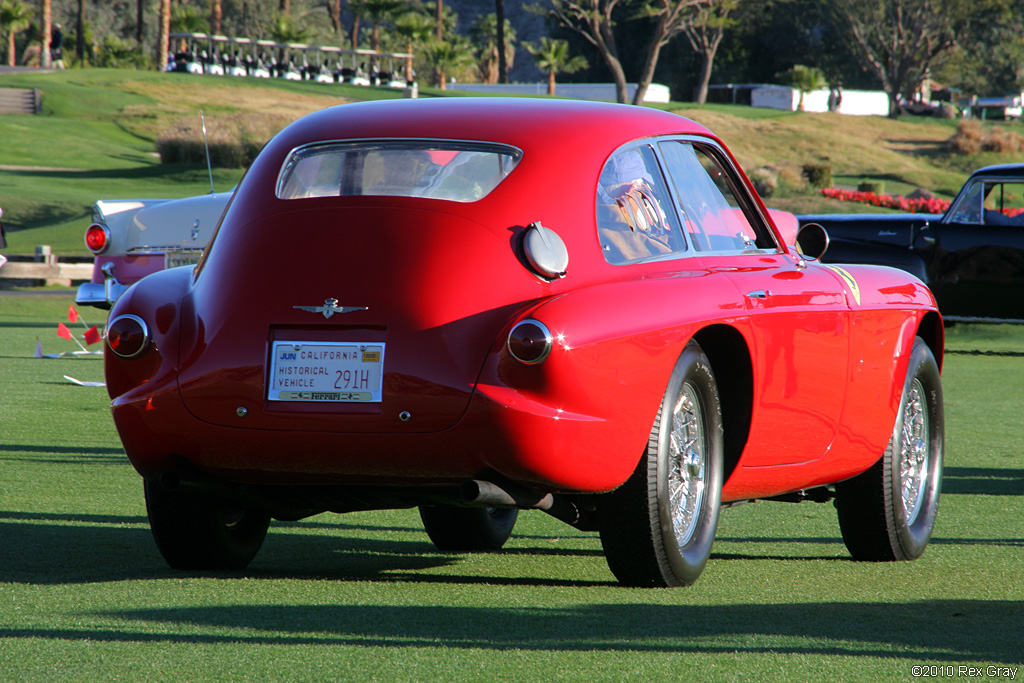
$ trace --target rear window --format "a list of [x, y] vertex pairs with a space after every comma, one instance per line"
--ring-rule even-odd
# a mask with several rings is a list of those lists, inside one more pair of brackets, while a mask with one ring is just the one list
[[363, 196], [391, 196], [439, 199], [460, 202], [473, 202], [485, 197], [509, 175], [522, 157], [521, 151], [514, 148], [491, 144], [425, 140], [389, 140], [383, 141], [333, 142], [305, 146], [292, 151], [282, 169], [277, 186], [277, 196], [282, 199], [299, 199], [315, 197]]

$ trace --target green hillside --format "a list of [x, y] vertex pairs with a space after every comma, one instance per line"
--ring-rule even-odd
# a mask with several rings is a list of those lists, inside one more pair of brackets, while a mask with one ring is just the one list
[[[43, 115], [2, 115], [0, 119], [0, 199], [9, 236], [9, 253], [31, 253], [37, 244], [50, 244], [58, 255], [85, 255], [82, 236], [92, 202], [101, 198], [183, 197], [210, 190], [206, 165], [160, 165], [153, 143], [159, 134], [185, 119], [198, 120], [202, 111], [211, 132], [228, 115], [276, 116], [286, 121], [323, 107], [358, 99], [402, 97], [398, 90], [257, 79], [239, 79], [123, 70], [89, 69], [49, 73], [0, 74], [0, 87], [38, 88], [42, 91]], [[799, 178], [804, 163], [828, 163], [837, 184], [855, 185], [862, 179], [883, 180], [888, 193], [904, 193], [920, 186], [948, 196], [957, 190], [968, 172], [981, 164], [1011, 160], [989, 154], [983, 158], [950, 156], [945, 143], [955, 132], [954, 122], [909, 118], [896, 122], [882, 118], [784, 112], [739, 106], [678, 103], [665, 107], [707, 125], [725, 140], [747, 172], [770, 164], [789, 178]], [[768, 200], [769, 205], [798, 212], [863, 211], [865, 207], [826, 200], [799, 186]], [[220, 191], [231, 188], [241, 175], [242, 169], [214, 169], [214, 187]], [[458, 92], [421, 89], [420, 96], [458, 96]]]

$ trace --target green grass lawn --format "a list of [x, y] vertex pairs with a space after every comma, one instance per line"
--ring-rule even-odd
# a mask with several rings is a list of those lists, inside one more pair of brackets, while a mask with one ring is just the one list
[[[1019, 666], [1024, 660], [1020, 621], [1024, 615], [1024, 472], [1019, 405], [1024, 404], [1024, 330], [1012, 326], [952, 328], [944, 371], [947, 423], [947, 458], [942, 499], [932, 544], [920, 561], [895, 564], [854, 563], [844, 550], [832, 505], [758, 502], [724, 510], [711, 562], [695, 586], [676, 590], [625, 589], [615, 585], [596, 539], [535, 512], [522, 514], [513, 539], [500, 554], [440, 555], [427, 540], [415, 511], [323, 515], [297, 523], [275, 523], [261, 552], [245, 573], [182, 573], [166, 567], [148, 532], [141, 482], [122, 454], [103, 389], [78, 387], [63, 379], [101, 380], [100, 358], [32, 359], [37, 337], [48, 354], [77, 348], [55, 334], [71, 300], [70, 294], [0, 298], [0, 682], [71, 681], [359, 681], [911, 681], [914, 665]], [[102, 321], [90, 308], [81, 313], [90, 324]]]

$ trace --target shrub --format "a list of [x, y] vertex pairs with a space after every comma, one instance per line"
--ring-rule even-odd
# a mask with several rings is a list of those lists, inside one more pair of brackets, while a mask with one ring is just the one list
[[833, 185], [831, 165], [826, 163], [810, 163], [802, 166], [803, 175], [811, 186], [817, 189], [829, 188]]
[[755, 169], [749, 176], [750, 180], [758, 194], [763, 198], [771, 197], [775, 192], [778, 182], [778, 174], [771, 166], [766, 166]]
[[[211, 166], [241, 168], [249, 165], [266, 142], [292, 120], [287, 117], [250, 113], [237, 113], [207, 118], [206, 125]], [[205, 163], [206, 157], [201, 117], [195, 116], [178, 122], [172, 128], [161, 133], [155, 142], [162, 164], [193, 163]]]
[[107, 35], [98, 47], [96, 54], [96, 66], [108, 68], [123, 68], [146, 69], [150, 68], [151, 62], [149, 55], [144, 52], [140, 45], [132, 41], [123, 40], [113, 35]]
[[858, 184], [857, 189], [858, 192], [872, 193], [875, 194], [880, 195], [884, 194], [884, 181], [866, 180]]
[[965, 120], [958, 124], [957, 131], [948, 142], [949, 148], [953, 153], [967, 155], [976, 154], [980, 152], [993, 152], [1003, 154], [1017, 154], [1024, 150], [1024, 136], [1000, 126], [986, 126], [976, 120]]

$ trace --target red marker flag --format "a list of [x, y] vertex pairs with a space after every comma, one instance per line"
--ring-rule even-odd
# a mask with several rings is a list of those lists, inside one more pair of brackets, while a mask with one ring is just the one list
[[58, 335], [63, 338], [67, 340], [73, 340], [73, 336], [67, 326], [63, 323], [58, 323]]
[[69, 322], [74, 323], [78, 321], [79, 317], [78, 313], [73, 305], [69, 305], [68, 318]]
[[97, 343], [101, 340], [101, 336], [96, 326], [95, 325], [90, 328], [84, 333], [83, 337], [87, 345], [91, 345]]

